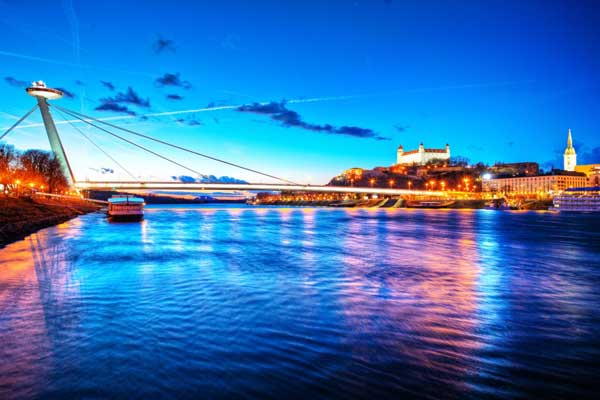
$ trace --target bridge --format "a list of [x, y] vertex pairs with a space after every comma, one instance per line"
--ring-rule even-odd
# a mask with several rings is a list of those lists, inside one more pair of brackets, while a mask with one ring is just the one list
[[[81, 191], [166, 191], [192, 192], [197, 191], [279, 191], [370, 194], [393, 196], [411, 196], [448, 197], [448, 192], [429, 190], [414, 190], [390, 188], [332, 186], [302, 184], [239, 164], [228, 161], [206, 154], [138, 132], [50, 103], [49, 101], [61, 98], [63, 94], [60, 90], [47, 87], [41, 80], [26, 89], [27, 93], [37, 99], [37, 104], [0, 136], [0, 141], [4, 138], [37, 109], [40, 109], [45, 128], [54, 157], [59, 161], [62, 171], [71, 187]], [[140, 181], [131, 172], [75, 125], [73, 121], [86, 124], [129, 145], [195, 174], [201, 176], [202, 172], [131, 140], [134, 137], [145, 139], [182, 152], [207, 159], [243, 170], [280, 183], [236, 183]], [[50, 110], [50, 106], [85, 139], [131, 177], [132, 181], [77, 181], [70, 164]]]

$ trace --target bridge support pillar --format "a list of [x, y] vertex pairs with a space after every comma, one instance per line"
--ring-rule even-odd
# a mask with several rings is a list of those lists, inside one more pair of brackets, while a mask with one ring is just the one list
[[50, 113], [49, 107], [46, 99], [41, 97], [37, 98], [44, 124], [54, 156], [58, 159], [62, 171], [70, 186], [72, 186], [75, 180], [61, 141], [53, 119]]

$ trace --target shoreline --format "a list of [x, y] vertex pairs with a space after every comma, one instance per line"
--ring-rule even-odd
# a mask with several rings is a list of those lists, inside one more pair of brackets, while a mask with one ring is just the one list
[[83, 200], [52, 200], [34, 199], [26, 197], [17, 198], [9, 197], [0, 197], [0, 249], [7, 245], [23, 239], [28, 236], [42, 229], [60, 224], [81, 215], [100, 210], [103, 207]]

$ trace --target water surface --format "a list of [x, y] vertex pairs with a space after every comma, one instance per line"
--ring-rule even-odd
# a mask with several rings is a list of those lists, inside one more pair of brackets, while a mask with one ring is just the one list
[[0, 398], [309, 398], [368, 398], [401, 397], [432, 398], [596, 397], [600, 364], [600, 215], [536, 212], [450, 211], [170, 206], [149, 207], [143, 223], [110, 223], [100, 214], [90, 214], [40, 232], [0, 250]]

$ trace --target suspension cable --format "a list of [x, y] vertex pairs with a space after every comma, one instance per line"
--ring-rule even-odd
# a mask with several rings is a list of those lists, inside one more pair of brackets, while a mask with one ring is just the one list
[[16, 122], [4, 133], [0, 136], [0, 141], [18, 125], [30, 115], [38, 108], [38, 107], [37, 103], [33, 108], [22, 117]]
[[55, 107], [85, 122], [90, 122], [78, 117], [81, 117], [91, 120], [111, 127], [164, 145], [168, 146], [199, 156], [206, 158], [257, 174], [291, 184], [296, 185], [302, 185], [295, 182], [246, 167], [214, 157], [176, 145], [169, 143], [165, 141], [124, 128], [77, 112], [55, 105], [52, 106]]
[[122, 140], [149, 153], [154, 155], [167, 161], [171, 163], [194, 173], [198, 175], [204, 175], [198, 171], [188, 167], [173, 160], [149, 149], [143, 146], [129, 140], [121, 136], [110, 131], [95, 124], [80, 117], [74, 113], [72, 113], [64, 109], [58, 108], [71, 115], [75, 118], [94, 127], [98, 129]]
[[81, 130], [65, 117], [64, 113], [57, 109], [59, 113], [67, 123], [79, 133], [100, 151], [117, 165], [125, 172], [134, 180], [138, 179], [127, 169], [103, 149]]

